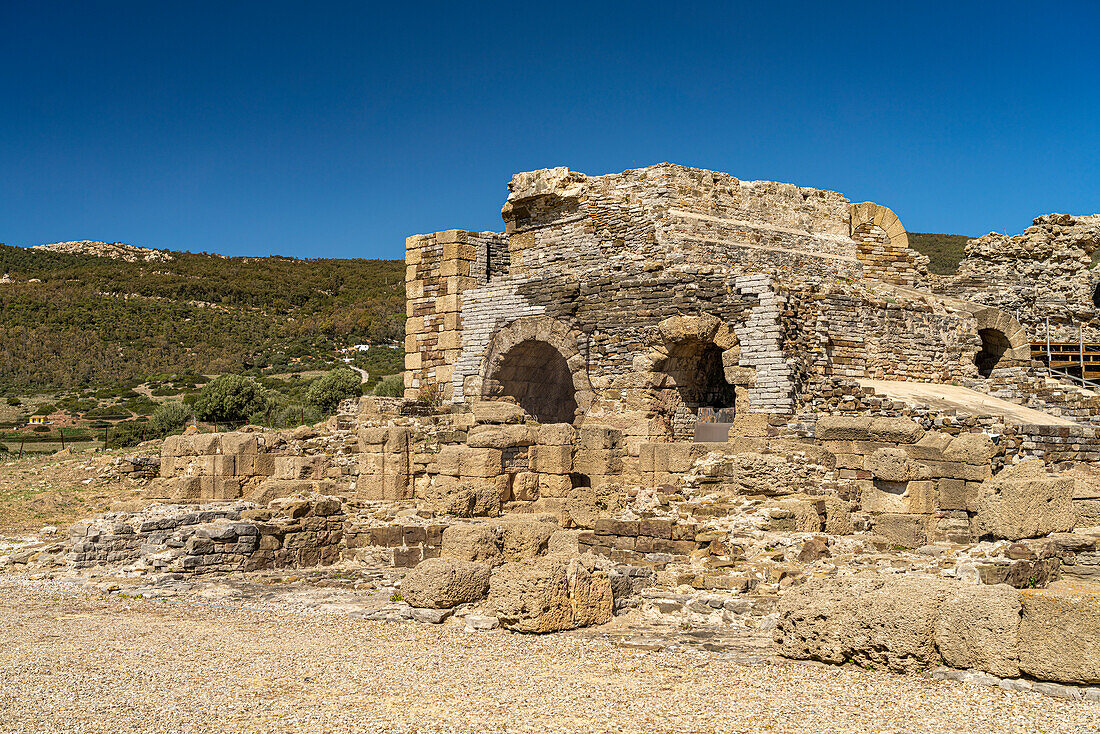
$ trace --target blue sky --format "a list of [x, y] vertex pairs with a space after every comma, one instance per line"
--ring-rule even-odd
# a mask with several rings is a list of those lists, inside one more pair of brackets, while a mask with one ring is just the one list
[[854, 201], [873, 200], [895, 209], [908, 230], [976, 234], [992, 230], [1019, 232], [1040, 212], [1100, 213], [1100, 3], [1074, 3], [581, 3], [155, 2], [0, 2], [0, 241], [19, 246], [74, 239], [96, 239], [181, 250], [308, 257], [401, 257], [405, 235], [449, 228], [501, 229], [500, 210], [512, 172], [561, 165], [596, 175], [668, 161], [729, 172], [742, 179], [769, 179], [841, 191]]

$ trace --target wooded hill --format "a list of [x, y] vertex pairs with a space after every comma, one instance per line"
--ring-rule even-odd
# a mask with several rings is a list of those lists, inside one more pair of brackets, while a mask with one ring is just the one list
[[296, 359], [335, 359], [338, 348], [356, 343], [400, 341], [404, 333], [404, 265], [403, 261], [348, 259], [297, 259], [282, 257], [234, 257], [174, 252], [171, 262], [131, 262], [79, 254], [66, 254], [0, 245], [0, 274], [8, 274], [12, 282], [0, 283], [0, 389], [49, 386], [59, 388], [124, 382], [154, 374], [231, 372], [293, 363]]

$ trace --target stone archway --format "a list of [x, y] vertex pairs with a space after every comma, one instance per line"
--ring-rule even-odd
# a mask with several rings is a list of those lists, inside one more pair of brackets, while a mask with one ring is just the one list
[[736, 336], [723, 321], [709, 314], [670, 317], [659, 324], [660, 342], [646, 358], [652, 366], [654, 393], [654, 412], [667, 435], [679, 439], [691, 439], [697, 421], [731, 423], [738, 409], [747, 407], [746, 393], [741, 388], [755, 383], [755, 370], [740, 367], [740, 348]]
[[577, 405], [576, 392], [566, 359], [557, 349], [545, 341], [528, 340], [516, 345], [501, 357], [499, 367], [485, 384], [489, 390], [488, 398], [511, 398], [540, 423], [572, 423], [576, 416]]
[[1007, 362], [1025, 362], [1031, 359], [1030, 341], [1022, 325], [1008, 313], [993, 307], [984, 307], [974, 312], [980, 347], [974, 358], [974, 362], [981, 376], [989, 377], [993, 370]]
[[537, 420], [544, 423], [575, 423], [591, 406], [593, 395], [587, 371], [587, 360], [581, 351], [584, 338], [582, 334], [549, 317], [543, 316], [531, 316], [517, 319], [495, 333], [490, 340], [481, 376], [481, 397], [488, 400], [512, 399]]
[[1011, 347], [1006, 335], [998, 329], [982, 329], [978, 331], [981, 342], [981, 348], [975, 356], [974, 362], [981, 376], [988, 377], [1000, 362], [1005, 354]]

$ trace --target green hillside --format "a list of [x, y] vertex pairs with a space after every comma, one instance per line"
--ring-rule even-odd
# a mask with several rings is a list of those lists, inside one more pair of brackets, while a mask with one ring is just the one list
[[233, 257], [173, 252], [173, 261], [132, 263], [103, 257], [57, 253], [0, 245], [0, 274], [8, 274], [13, 282], [0, 284], [0, 389], [55, 388], [122, 383], [156, 374], [189, 373], [211, 374], [334, 360], [340, 347], [363, 342], [384, 343], [404, 338], [404, 265], [402, 261]]
[[965, 235], [956, 235], [908, 232], [909, 246], [930, 258], [929, 269], [931, 273], [945, 275], [949, 275], [955, 273], [960, 262], [963, 258], [966, 243], [972, 238]]

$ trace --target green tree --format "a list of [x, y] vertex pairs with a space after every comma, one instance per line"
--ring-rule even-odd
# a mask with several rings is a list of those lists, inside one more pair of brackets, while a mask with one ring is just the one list
[[227, 374], [218, 377], [203, 387], [193, 404], [195, 415], [202, 420], [229, 421], [242, 421], [265, 406], [267, 398], [264, 388], [253, 378], [232, 374]]
[[165, 436], [176, 430], [185, 427], [192, 417], [192, 412], [190, 408], [180, 402], [171, 401], [160, 405], [153, 413], [149, 422], [149, 427], [153, 434], [159, 436]]
[[309, 404], [319, 408], [327, 413], [333, 411], [341, 400], [359, 396], [362, 390], [360, 373], [346, 367], [339, 367], [330, 371], [313, 382], [307, 391], [306, 400]]
[[376, 396], [385, 397], [402, 397], [404, 394], [404, 379], [403, 374], [399, 374], [391, 375], [384, 377], [375, 387], [372, 394]]

